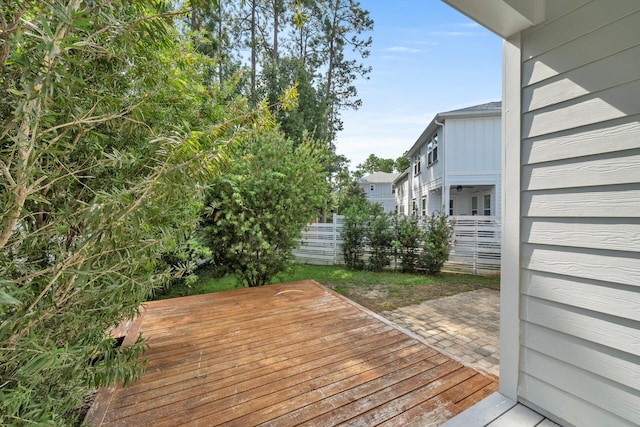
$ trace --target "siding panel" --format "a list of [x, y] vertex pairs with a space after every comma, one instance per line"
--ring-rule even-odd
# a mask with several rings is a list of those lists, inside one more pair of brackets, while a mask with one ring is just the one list
[[562, 334], [543, 327], [528, 323], [523, 332], [526, 338], [528, 348], [532, 349], [568, 364], [584, 369], [617, 382], [625, 386], [637, 389], [640, 388], [640, 358], [631, 354], [618, 351], [613, 351], [609, 348], [570, 335]]
[[[571, 277], [533, 271], [525, 271], [526, 279], [523, 294], [534, 297], [606, 314], [637, 321], [640, 317], [640, 306], [638, 302], [638, 289], [632, 286], [617, 285], [607, 282], [584, 279], [577, 280]], [[640, 365], [639, 370], [638, 375], [640, 375]]]
[[599, 187], [571, 189], [548, 190], [544, 192], [540, 191], [526, 191], [522, 197], [522, 210], [524, 216], [537, 217], [589, 217], [636, 218], [640, 210], [640, 190], [637, 185], [623, 185], [614, 187]]
[[[531, 297], [524, 296], [522, 303], [522, 313], [523, 319], [530, 323], [599, 344], [606, 347], [612, 347], [635, 356], [640, 356], [640, 337], [637, 332], [640, 325], [636, 322], [625, 320], [606, 315], [599, 315], [590, 311], [563, 305]], [[580, 379], [579, 375], [576, 380]]]
[[582, 158], [580, 162], [572, 160], [562, 160], [546, 164], [525, 166], [523, 170], [523, 190], [555, 189], [573, 187], [626, 184], [640, 182], [640, 149]]
[[522, 247], [522, 264], [523, 268], [542, 272], [558, 274], [634, 286], [640, 291], [640, 274], [639, 263], [637, 254], [620, 252], [604, 251], [598, 251], [586, 249], [563, 248], [539, 246], [527, 244]]
[[[591, 2], [575, 10], [571, 14], [567, 14], [544, 26], [544, 31], [535, 31], [530, 33], [527, 39], [527, 43], [523, 49], [523, 58], [530, 59], [572, 41], [593, 31], [593, 29], [615, 21], [633, 12], [640, 10], [640, 6], [636, 0], [616, 0], [614, 8], [610, 2]], [[561, 5], [568, 2], [564, 0], [547, 2], [547, 9], [551, 5]], [[564, 11], [552, 10], [546, 10], [552, 16], [556, 16]]]
[[638, 100], [640, 96], [640, 81], [635, 81], [627, 84], [618, 86], [582, 97], [575, 101], [569, 101], [549, 107], [523, 114], [523, 139], [588, 125], [600, 121], [606, 121], [640, 113], [640, 104]]
[[638, 427], [633, 423], [628, 421], [577, 398], [570, 394], [562, 391], [550, 384], [539, 380], [534, 377], [523, 374], [520, 381], [520, 393], [525, 402], [530, 402], [531, 407], [535, 409], [539, 408], [544, 413], [550, 414], [552, 418], [564, 424], [568, 423], [576, 426], [587, 427], [619, 426]]
[[505, 106], [515, 98], [521, 101], [521, 164], [515, 178], [520, 184], [520, 232], [508, 237], [504, 247], [519, 245], [520, 337], [518, 398], [561, 422], [581, 426], [640, 425], [640, 204], [640, 41], [640, 3], [634, 0], [574, 2], [547, 1], [547, 22], [521, 34], [522, 53], [520, 91], [517, 96], [506, 91]]
[[631, 149], [640, 148], [640, 115], [635, 115], [612, 121], [609, 121], [583, 127], [579, 130], [573, 129], [552, 135], [545, 135], [541, 137], [524, 140], [522, 154], [524, 164], [531, 164], [554, 160], [569, 159], [585, 156]]
[[[567, 43], [561, 45], [557, 48], [537, 56], [532, 59], [523, 61], [523, 87], [530, 85], [577, 68], [638, 45], [638, 35], [637, 30], [640, 26], [640, 13], [636, 12], [603, 27], [598, 28]], [[551, 37], [556, 37], [557, 31], [552, 31]], [[528, 43], [528, 39], [523, 45], [525, 50]], [[599, 3], [609, 3], [600, 1]]]
[[[523, 89], [523, 102], [525, 110], [531, 111], [612, 87], [622, 85], [638, 79], [638, 68], [628, 65], [634, 63], [640, 63], [640, 45], [568, 72]], [[603, 78], [606, 74], [607, 80]]]
[[[634, 394], [631, 389], [619, 385], [606, 378], [598, 376], [577, 367], [559, 361], [532, 350], [526, 350], [523, 356], [523, 366], [528, 374], [544, 382], [552, 382], [556, 387], [606, 411], [625, 415], [629, 422], [640, 425], [640, 395]], [[580, 381], [575, 381], [575, 378], [580, 378]]]
[[530, 243], [570, 247], [576, 247], [611, 250], [621, 250], [631, 252], [640, 252], [640, 218], [633, 218], [624, 221], [604, 218], [600, 219], [584, 218], [561, 219], [553, 220], [543, 220], [535, 218], [524, 218], [522, 224], [522, 241]]

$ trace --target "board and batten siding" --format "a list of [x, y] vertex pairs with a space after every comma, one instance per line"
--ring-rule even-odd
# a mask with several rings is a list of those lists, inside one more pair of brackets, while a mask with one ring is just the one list
[[563, 423], [580, 426], [640, 425], [640, 3], [636, 0], [566, 0], [557, 16], [548, 16], [556, 10], [549, 0], [546, 21], [519, 34], [521, 85], [520, 91], [521, 127], [519, 286], [519, 334], [517, 393], [519, 400]]

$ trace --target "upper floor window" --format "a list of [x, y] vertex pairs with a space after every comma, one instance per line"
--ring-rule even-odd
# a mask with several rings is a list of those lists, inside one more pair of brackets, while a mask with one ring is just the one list
[[427, 147], [427, 156], [428, 164], [429, 166], [436, 162], [438, 159], [438, 142], [437, 135], [435, 135], [428, 144]]
[[419, 154], [415, 156], [414, 161], [414, 176], [417, 175], [419, 175], [421, 171], [421, 158], [420, 154]]
[[372, 183], [370, 186], [370, 191], [374, 191], [375, 189], [375, 187]]

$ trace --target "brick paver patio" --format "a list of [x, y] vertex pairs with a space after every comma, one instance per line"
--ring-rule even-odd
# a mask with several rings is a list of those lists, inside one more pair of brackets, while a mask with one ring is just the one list
[[424, 338], [429, 344], [463, 363], [480, 371], [493, 375], [498, 376], [499, 370], [499, 291], [486, 289], [481, 289], [435, 300], [426, 301], [420, 304], [401, 308], [383, 313], [385, 317], [402, 327], [410, 330]]

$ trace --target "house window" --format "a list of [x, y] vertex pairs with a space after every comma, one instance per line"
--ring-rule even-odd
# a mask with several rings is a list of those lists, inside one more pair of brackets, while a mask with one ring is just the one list
[[483, 213], [486, 217], [491, 215], [491, 194], [485, 194], [483, 197]]
[[471, 215], [478, 215], [478, 197], [476, 196], [472, 196], [471, 201]]
[[375, 187], [373, 184], [371, 185], [370, 186], [370, 191], [374, 191]]
[[428, 164], [429, 166], [436, 162], [438, 159], [438, 155], [437, 151], [438, 147], [437, 135], [433, 137], [433, 138], [429, 143], [427, 147], [428, 152], [427, 156]]
[[426, 216], [427, 214], [427, 199], [426, 197], [422, 197], [421, 204], [421, 212], [422, 216]]
[[414, 159], [414, 176], [417, 175], [419, 175], [421, 171], [421, 161], [420, 154], [418, 154]]
[[452, 216], [454, 215], [454, 199], [450, 199], [449, 204], [449, 215]]
[[417, 215], [417, 204], [416, 199], [413, 199], [412, 202], [412, 214], [413, 216]]

